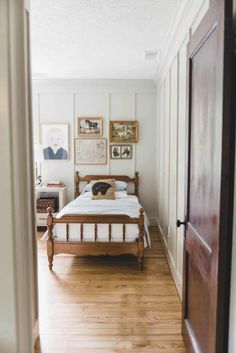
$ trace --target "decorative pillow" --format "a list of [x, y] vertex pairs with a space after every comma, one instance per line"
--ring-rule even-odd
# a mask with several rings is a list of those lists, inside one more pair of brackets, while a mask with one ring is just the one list
[[116, 191], [123, 191], [127, 189], [128, 184], [126, 182], [122, 181], [116, 181], [115, 184]]
[[97, 180], [92, 183], [92, 198], [93, 200], [110, 199], [115, 199], [115, 180], [113, 179], [103, 179], [101, 180]]
[[[122, 181], [115, 181], [115, 190], [118, 191], [122, 191], [127, 189], [127, 185], [128, 185], [126, 182]], [[95, 181], [92, 181], [86, 185], [83, 191], [83, 193], [87, 192], [91, 192], [92, 190], [92, 188], [93, 184], [97, 181], [93, 180]]]
[[[127, 192], [128, 191], [115, 191], [115, 199], [126, 199], [128, 197]], [[84, 192], [81, 197], [85, 199], [92, 199], [93, 197], [93, 195], [91, 191], [86, 191], [88, 192]]]
[[91, 182], [89, 183], [85, 186], [85, 187], [83, 191], [83, 193], [87, 192], [91, 192], [92, 190], [92, 182]]

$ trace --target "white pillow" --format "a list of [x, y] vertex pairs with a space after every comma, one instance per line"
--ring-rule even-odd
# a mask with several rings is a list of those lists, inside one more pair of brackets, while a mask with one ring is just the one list
[[[122, 191], [126, 190], [128, 185], [127, 184], [126, 182], [122, 181], [115, 181], [115, 190], [118, 191]], [[92, 190], [92, 188], [93, 182], [89, 182], [91, 183], [88, 183], [85, 187], [83, 191], [83, 193], [87, 192], [91, 192]]]
[[115, 198], [118, 199], [124, 199], [128, 197], [127, 193], [128, 192], [124, 190], [122, 191], [115, 191]]
[[[118, 199], [124, 199], [128, 197], [127, 195], [127, 191], [115, 191], [115, 198]], [[88, 191], [84, 192], [81, 196], [82, 198], [91, 199], [92, 199], [92, 193], [91, 191]]]
[[122, 181], [116, 181], [115, 184], [116, 191], [123, 191], [127, 189], [128, 184], [126, 182]]

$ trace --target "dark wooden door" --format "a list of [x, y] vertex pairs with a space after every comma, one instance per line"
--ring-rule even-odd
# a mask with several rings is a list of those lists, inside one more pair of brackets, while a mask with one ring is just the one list
[[215, 0], [210, 2], [210, 8], [196, 31], [190, 40], [188, 48], [188, 116], [189, 128], [187, 205], [184, 256], [183, 324], [183, 331], [188, 353], [227, 353], [228, 306], [232, 217], [233, 171], [234, 158], [233, 110], [231, 101], [233, 76], [233, 53], [232, 42], [233, 36], [232, 1]]

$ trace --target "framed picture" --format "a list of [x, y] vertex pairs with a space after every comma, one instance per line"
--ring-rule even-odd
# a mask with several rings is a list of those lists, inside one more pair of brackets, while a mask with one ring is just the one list
[[81, 137], [98, 137], [103, 135], [103, 118], [101, 117], [79, 117], [78, 120], [78, 136]]
[[44, 160], [69, 160], [69, 124], [41, 124], [41, 136], [43, 152], [43, 156]]
[[106, 164], [107, 160], [107, 140], [104, 138], [93, 139], [83, 138], [84, 139], [77, 138], [79, 139], [75, 139], [75, 164]]
[[132, 159], [132, 145], [110, 145], [110, 158], [113, 159]]
[[136, 121], [110, 121], [110, 142], [117, 143], [137, 143], [138, 141], [138, 122]]
[[110, 158], [113, 159], [121, 159], [121, 145], [110, 145]]

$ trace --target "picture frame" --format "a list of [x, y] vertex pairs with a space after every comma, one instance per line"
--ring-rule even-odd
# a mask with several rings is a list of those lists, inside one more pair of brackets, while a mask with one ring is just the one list
[[105, 138], [76, 138], [75, 141], [75, 153], [74, 151], [75, 159], [75, 164], [94, 164], [105, 165], [107, 162], [107, 139]]
[[93, 137], [102, 137], [103, 135], [103, 118], [101, 117], [78, 117], [77, 121], [78, 127], [78, 137], [84, 137], [88, 138]]
[[113, 143], [137, 143], [138, 141], [138, 121], [132, 120], [119, 120], [114, 121], [110, 121], [110, 142]]
[[70, 144], [69, 143], [69, 124], [57, 123], [48, 123], [44, 124], [41, 124], [41, 142], [42, 146], [43, 160], [47, 161], [51, 160], [55, 161], [64, 160], [69, 160], [70, 156], [69, 155]]
[[122, 160], [132, 159], [133, 155], [133, 147], [131, 144], [119, 145], [112, 144], [111, 146], [110, 144], [110, 159], [120, 159], [118, 160], [124, 159]]

